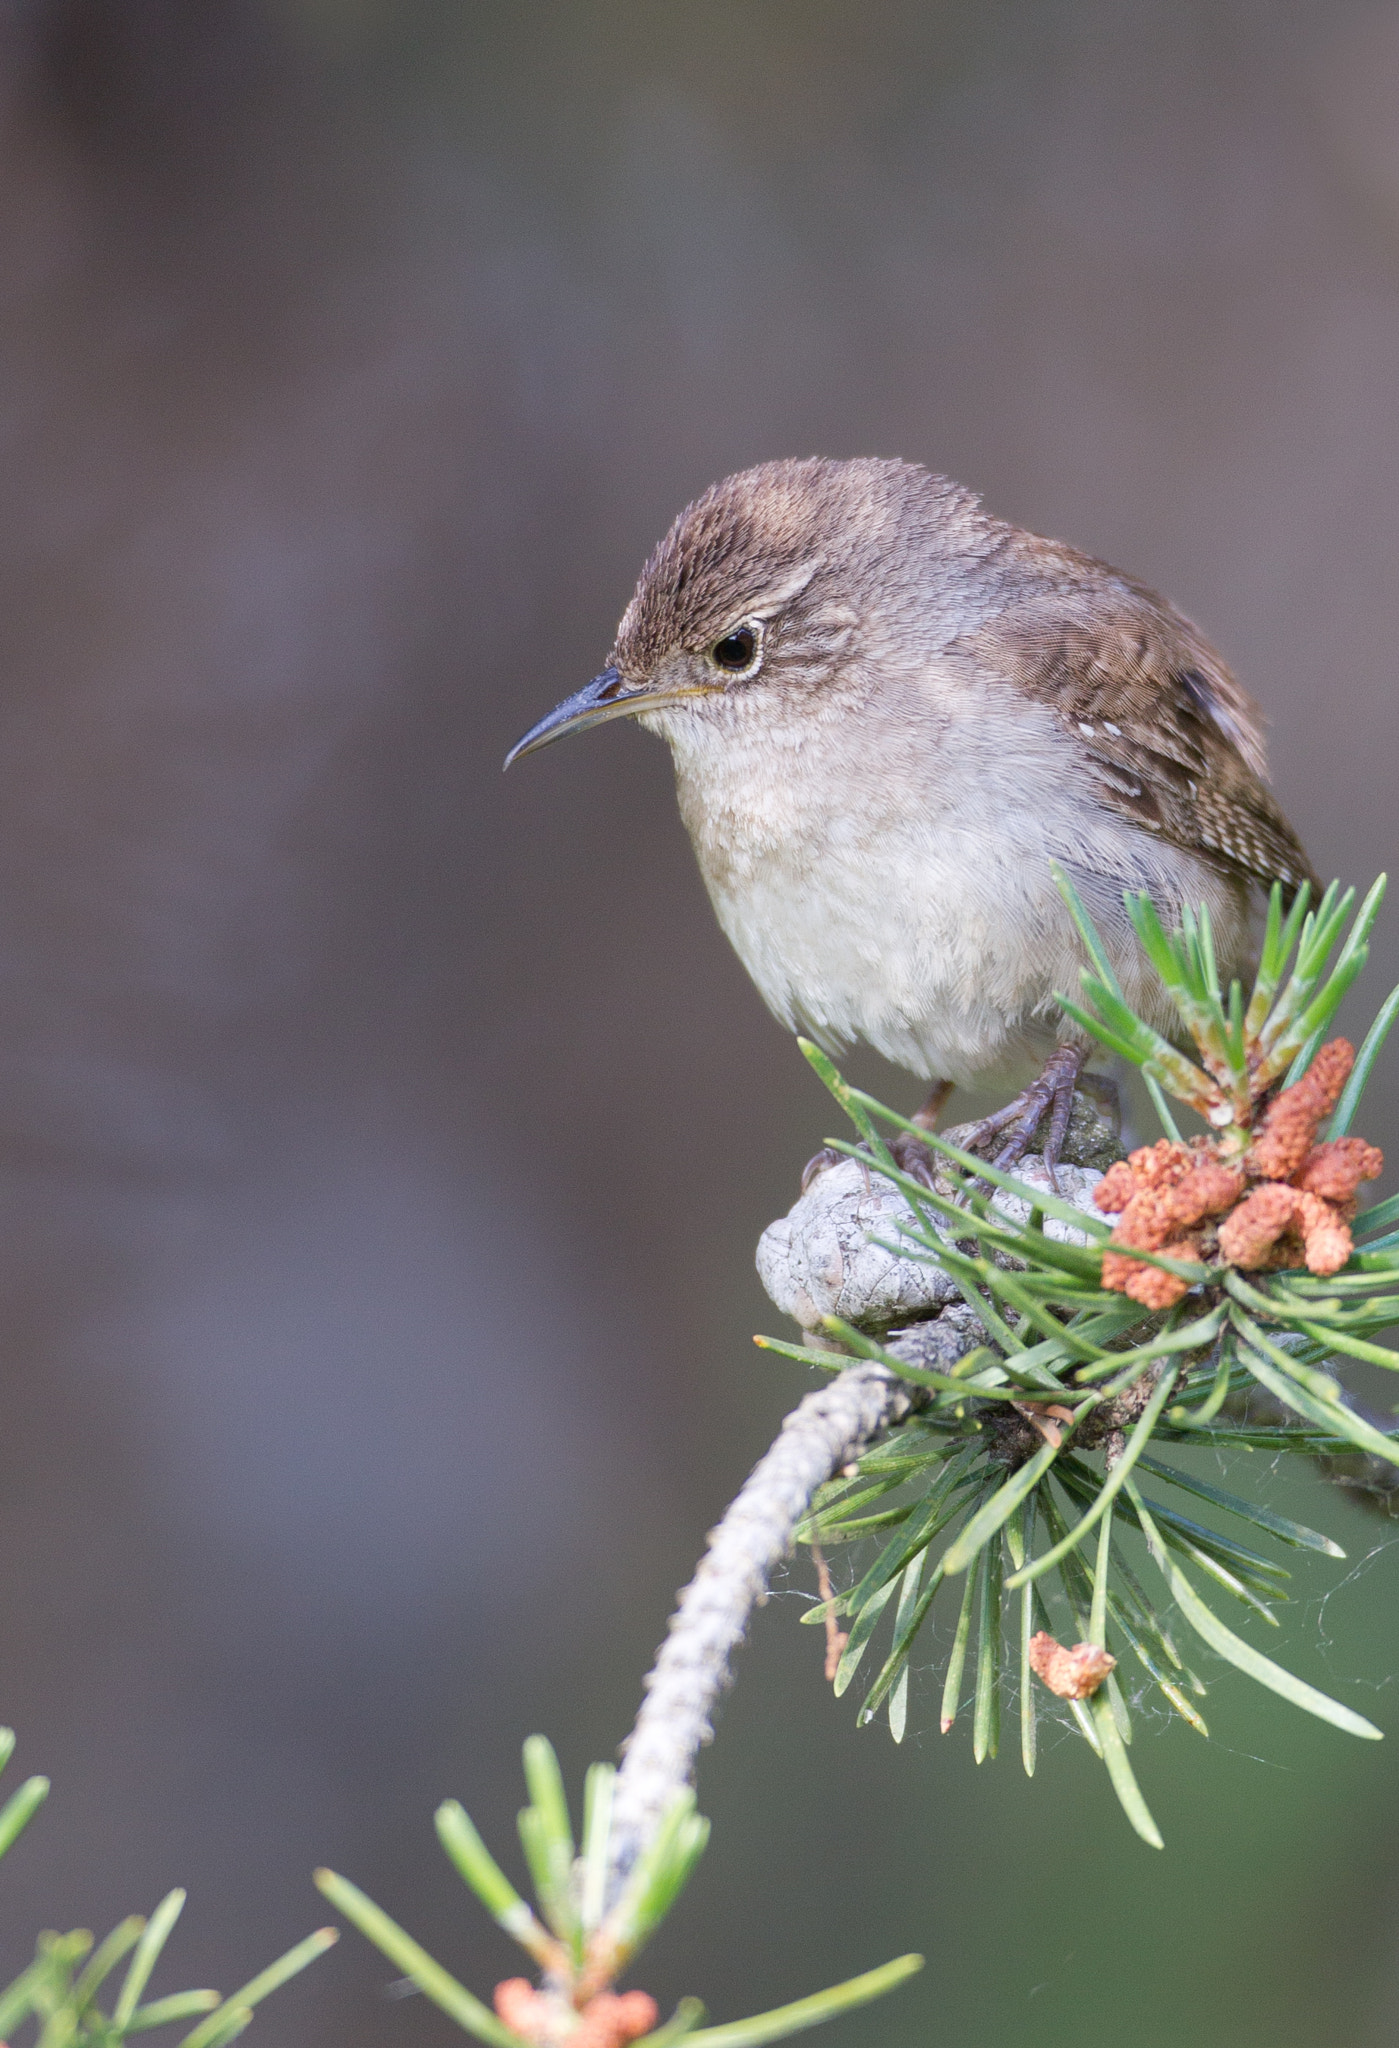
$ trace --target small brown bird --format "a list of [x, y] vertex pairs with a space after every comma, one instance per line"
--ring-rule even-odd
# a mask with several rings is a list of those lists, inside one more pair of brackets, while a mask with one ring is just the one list
[[1169, 921], [1186, 905], [1208, 904], [1225, 982], [1250, 967], [1260, 887], [1315, 880], [1306, 854], [1268, 789], [1261, 713], [1196, 627], [1150, 589], [1102, 562], [989, 516], [971, 491], [911, 463], [877, 459], [771, 462], [720, 481], [682, 512], [644, 567], [604, 670], [523, 736], [506, 761], [608, 718], [635, 717], [671, 744], [682, 814], [719, 920], [775, 1016], [835, 1052], [859, 1038], [933, 1086], [919, 1118], [929, 1126], [951, 1085], [1040, 1069], [1037, 1080], [978, 1129], [978, 1146], [1013, 1164], [1052, 1108], [1048, 1154], [1056, 1156], [1090, 1042], [1057, 1008], [1054, 991], [1077, 989], [1082, 950], [1049, 868], [1062, 862], [1098, 924], [1129, 1002], [1163, 1031], [1177, 1029], [1173, 1011], [1136, 945], [1122, 905], [1124, 889], [1146, 890]]

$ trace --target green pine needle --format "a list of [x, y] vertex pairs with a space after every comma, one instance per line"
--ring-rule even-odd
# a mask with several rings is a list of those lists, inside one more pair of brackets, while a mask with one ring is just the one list
[[[1197, 1572], [1277, 1628], [1288, 1575], [1282, 1562], [1141, 1493], [1145, 1475], [1290, 1553], [1340, 1560], [1339, 1543], [1254, 1496], [1268, 1475], [1263, 1460], [1244, 1468], [1252, 1486], [1234, 1493], [1159, 1455], [1165, 1447], [1335, 1456], [1354, 1449], [1399, 1465], [1399, 1436], [1358, 1411], [1334, 1374], [1338, 1357], [1399, 1370], [1399, 1353], [1382, 1340], [1399, 1318], [1399, 1196], [1382, 1201], [1354, 1226], [1359, 1248], [1339, 1274], [1320, 1278], [1302, 1270], [1254, 1273], [1132, 1249], [1133, 1258], [1181, 1274], [1191, 1289], [1176, 1309], [1152, 1313], [1101, 1284], [1109, 1226], [965, 1153], [846, 1083], [827, 1054], [803, 1041], [802, 1050], [855, 1127], [856, 1140], [838, 1148], [865, 1160], [907, 1198], [909, 1219], [890, 1230], [889, 1250], [940, 1265], [982, 1322], [988, 1341], [951, 1371], [915, 1370], [867, 1332], [832, 1320], [826, 1327], [847, 1353], [880, 1361], [915, 1387], [921, 1411], [818, 1498], [800, 1533], [807, 1540], [884, 1544], [839, 1602], [849, 1630], [835, 1685], [842, 1695], [876, 1655], [882, 1659], [858, 1713], [863, 1725], [885, 1704], [897, 1740], [914, 1710], [910, 1658], [946, 1581], [964, 1575], [942, 1679], [941, 1725], [955, 1725], [975, 1629], [973, 1747], [978, 1762], [995, 1754], [1007, 1658], [1020, 1685], [1020, 1752], [1027, 1774], [1036, 1768], [1038, 1702], [1027, 1650], [1037, 1622], [1069, 1640], [1103, 1640], [1109, 1627], [1173, 1712], [1204, 1736], [1200, 1686], [1172, 1637], [1171, 1612], [1226, 1665], [1343, 1731], [1373, 1739], [1378, 1729], [1259, 1653], [1222, 1624], [1186, 1575]], [[1254, 985], [1221, 985], [1211, 920], [1203, 908], [1170, 932], [1147, 897], [1125, 899], [1137, 940], [1178, 1009], [1183, 1050], [1129, 1009], [1107, 947], [1067, 875], [1054, 872], [1084, 948], [1083, 1002], [1064, 1002], [1069, 1015], [1142, 1070], [1168, 1137], [1180, 1141], [1173, 1100], [1202, 1113], [1234, 1158], [1284, 1076], [1295, 1077], [1333, 1029], [1337, 1010], [1361, 970], [1385, 888], [1382, 876], [1356, 910], [1355, 892], [1333, 883], [1314, 907], [1303, 887], [1286, 910], [1273, 890]], [[1139, 1836], [1158, 1847], [1161, 1839], [1126, 1759], [1131, 1722], [1115, 1675], [1088, 1701], [1066, 1703]], [[1349, 1134], [1399, 1012], [1397, 988], [1366, 1033], [1327, 1135]], [[912, 1132], [938, 1155], [939, 1184], [933, 1191], [899, 1169], [881, 1133]], [[1123, 1547], [1141, 1545], [1165, 1584], [1160, 1608], [1136, 1577]], [[1255, 1388], [1290, 1420], [1251, 1421], [1245, 1404]], [[759, 1340], [830, 1372], [839, 1355]], [[1073, 1419], [1035, 1434], [1034, 1402]], [[1040, 1218], [1072, 1224], [1074, 1242], [1047, 1239]], [[996, 1203], [1018, 1197], [1032, 1220], [1022, 1225]], [[1006, 1597], [1021, 1595], [1007, 1628]]]

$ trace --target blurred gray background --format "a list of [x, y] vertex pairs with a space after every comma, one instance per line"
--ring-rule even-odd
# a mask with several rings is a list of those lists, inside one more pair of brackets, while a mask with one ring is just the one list
[[[236, 1983], [324, 1915], [308, 1875], [323, 1860], [358, 1879], [480, 1989], [516, 1966], [435, 1850], [431, 1807], [455, 1793], [496, 1839], [512, 1831], [521, 1736], [547, 1728], [575, 1779], [625, 1733], [675, 1586], [804, 1377], [747, 1342], [776, 1321], [752, 1273], [752, 1246], [834, 1117], [718, 935], [682, 836], [662, 748], [617, 728], [500, 775], [506, 745], [599, 666], [642, 557], [681, 503], [722, 472], [777, 454], [903, 454], [973, 483], [998, 512], [1116, 559], [1197, 615], [1269, 708], [1277, 788], [1323, 871], [1365, 882], [1393, 856], [1399, 713], [1399, 6], [1292, 0], [11, 0], [0, 21], [0, 1121], [5, 1135], [0, 1242], [0, 1709], [55, 1794], [0, 1876], [5, 1969], [40, 1925], [105, 1925], [183, 1881], [192, 1897], [159, 1987]], [[663, 2001], [694, 1990], [724, 2019], [919, 1947], [930, 1961], [915, 1987], [824, 2037], [856, 2042], [1306, 2048], [1390, 2043], [1399, 2024], [1399, 1580], [1390, 1531], [1309, 1480], [1246, 1473], [1348, 1544], [1353, 1566], [1300, 1566], [1290, 1660], [1392, 1729], [1385, 1746], [1356, 1745], [1220, 1677], [1208, 1746], [1180, 1727], [1143, 1729], [1136, 1762], [1169, 1848], [1141, 1848], [1080, 1743], [1049, 1740], [1033, 1786], [1011, 1754], [977, 1772], [964, 1728], [943, 1743], [925, 1673], [901, 1752], [823, 1688], [802, 1567], [761, 1617], [700, 1785], [716, 1836], [687, 1903], [637, 1974]], [[259, 2019], [265, 2043], [427, 2048], [452, 2030], [353, 1936]], [[1367, 1129], [1399, 1144], [1394, 1056]], [[1365, 1001], [1399, 974], [1392, 911]]]

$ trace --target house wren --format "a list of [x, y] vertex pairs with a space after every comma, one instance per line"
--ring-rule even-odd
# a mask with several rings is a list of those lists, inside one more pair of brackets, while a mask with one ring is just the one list
[[1314, 879], [1308, 858], [1267, 787], [1261, 713], [1196, 627], [1157, 594], [1107, 564], [989, 516], [968, 489], [899, 460], [770, 462], [717, 483], [681, 513], [644, 567], [604, 671], [525, 734], [506, 761], [606, 719], [634, 717], [670, 742], [683, 817], [719, 920], [774, 1015], [834, 1052], [859, 1039], [934, 1086], [920, 1116], [929, 1124], [950, 1084], [1039, 1077], [978, 1130], [978, 1145], [1006, 1165], [1020, 1157], [1048, 1109], [1051, 1168], [1090, 1042], [1057, 1008], [1054, 991], [1076, 989], [1084, 954], [1049, 867], [1060, 861], [1098, 924], [1129, 1003], [1165, 1033], [1179, 1029], [1170, 1003], [1133, 939], [1122, 892], [1144, 889], [1173, 923], [1186, 905], [1207, 904], [1224, 980], [1249, 969], [1259, 888]]

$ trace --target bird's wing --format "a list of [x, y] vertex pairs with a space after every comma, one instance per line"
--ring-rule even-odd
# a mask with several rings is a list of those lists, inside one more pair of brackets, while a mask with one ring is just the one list
[[1080, 746], [1099, 801], [1146, 830], [1266, 885], [1278, 879], [1290, 895], [1304, 881], [1317, 882], [1306, 853], [1263, 779], [1266, 769], [1260, 710], [1197, 630], [1157, 595], [1098, 564], [1083, 563], [1096, 577], [1016, 602], [964, 642], [967, 652], [1049, 709]]

